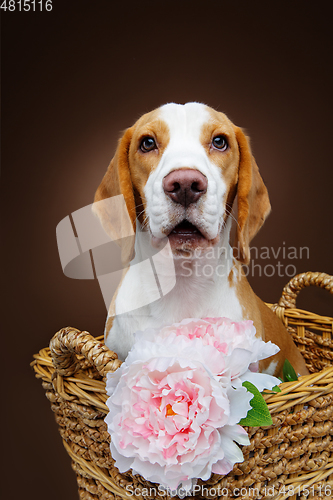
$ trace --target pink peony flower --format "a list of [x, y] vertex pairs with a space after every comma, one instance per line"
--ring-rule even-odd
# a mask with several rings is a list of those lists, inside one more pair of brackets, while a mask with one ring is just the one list
[[242, 385], [242, 380], [249, 380], [260, 389], [271, 388], [280, 382], [276, 377], [255, 373], [258, 361], [277, 352], [278, 348], [274, 344], [266, 343], [255, 337], [255, 330], [250, 320], [237, 323], [225, 318], [187, 319], [178, 324], [165, 327], [158, 331], [151, 329], [136, 333], [136, 341], [125, 361], [116, 372], [108, 374], [106, 387], [109, 397], [107, 404], [110, 410], [105, 420], [111, 437], [111, 453], [120, 472], [132, 469], [134, 474], [140, 474], [149, 481], [156, 482], [173, 491], [179, 487], [190, 489], [198, 477], [206, 481], [212, 473], [227, 474], [237, 462], [243, 462], [243, 453], [236, 443], [246, 445], [250, 443], [247, 434], [238, 423], [248, 413], [252, 396]]
[[[249, 444], [247, 433], [237, 422], [246, 415], [250, 407], [249, 402], [252, 396], [243, 387], [236, 391], [231, 386], [223, 387], [201, 362], [184, 357], [154, 357], [147, 360], [145, 348], [137, 344], [131, 352], [131, 363], [125, 361], [116, 372], [107, 376], [107, 391], [110, 396], [107, 402], [110, 411], [105, 420], [111, 437], [111, 453], [120, 472], [124, 472], [130, 469], [151, 481], [159, 483], [173, 491], [181, 485], [189, 490], [195, 478], [209, 479], [211, 473], [226, 474], [230, 471], [235, 463], [243, 461], [243, 453], [234, 441], [240, 444]], [[207, 366], [210, 359], [206, 359]], [[165, 350], [168, 355], [167, 345]]]

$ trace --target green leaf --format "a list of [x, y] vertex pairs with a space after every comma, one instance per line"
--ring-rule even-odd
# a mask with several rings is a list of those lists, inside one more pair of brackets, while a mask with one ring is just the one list
[[252, 383], [245, 381], [242, 385], [251, 393], [253, 394], [253, 398], [251, 399], [250, 404], [252, 408], [248, 412], [246, 417], [242, 419], [239, 423], [242, 426], [258, 427], [259, 426], [267, 426], [272, 425], [272, 418], [270, 414], [266, 403], [262, 395], [256, 387]]
[[279, 386], [274, 386], [272, 389], [272, 391], [277, 393], [280, 392], [281, 392], [281, 390]]
[[284, 383], [285, 382], [297, 381], [298, 379], [297, 375], [295, 371], [290, 362], [286, 359], [283, 366], [283, 371], [282, 371]]

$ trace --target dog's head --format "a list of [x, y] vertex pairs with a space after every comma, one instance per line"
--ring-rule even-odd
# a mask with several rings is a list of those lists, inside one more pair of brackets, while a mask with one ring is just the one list
[[[174, 256], [190, 257], [196, 249], [205, 250], [217, 244], [230, 213], [236, 194], [238, 199], [236, 241], [234, 245], [234, 255], [240, 262], [248, 264], [250, 256], [249, 243], [262, 225], [270, 210], [268, 194], [252, 155], [248, 139], [240, 128], [236, 126], [223, 114], [205, 105], [197, 103], [178, 104], [170, 103], [142, 116], [132, 127], [126, 130], [119, 142], [116, 153], [95, 195], [95, 202], [120, 194], [124, 196], [134, 231], [138, 218], [143, 228], [150, 232], [152, 245], [157, 247], [164, 238], [168, 237]], [[106, 228], [105, 213], [97, 208], [95, 212], [101, 217], [102, 225]]]

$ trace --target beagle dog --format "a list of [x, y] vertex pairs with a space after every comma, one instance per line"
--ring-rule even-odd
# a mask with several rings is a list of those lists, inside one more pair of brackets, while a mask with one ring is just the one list
[[[259, 371], [279, 375], [286, 357], [299, 375], [308, 374], [303, 358], [279, 319], [253, 292], [242, 269], [242, 264], [248, 264], [250, 257], [250, 242], [259, 230], [270, 211], [270, 204], [268, 194], [251, 151], [248, 137], [223, 114], [203, 104], [192, 102], [183, 105], [170, 103], [144, 115], [131, 127], [127, 129], [119, 141], [116, 153], [95, 195], [95, 211], [107, 231], [107, 211], [99, 209], [99, 201], [118, 195], [123, 195], [133, 230], [136, 234], [135, 248], [125, 242], [121, 251], [129, 260], [140, 255], [139, 260], [145, 257], [138, 243], [140, 234], [146, 237], [145, 243], [156, 249], [162, 248], [166, 240], [173, 259], [176, 281], [171, 291], [156, 300], [148, 300], [152, 284], [141, 266], [130, 265], [124, 270], [122, 279], [112, 300], [105, 327], [105, 344], [123, 360], [134, 343], [134, 332], [148, 328], [159, 328], [188, 318], [227, 317], [234, 321], [252, 320], [259, 338], [276, 344], [281, 348], [278, 354], [260, 362]], [[232, 218], [237, 219], [235, 240], [232, 247], [229, 242]], [[237, 216], [230, 213], [237, 195]], [[141, 307], [143, 296], [148, 298]], [[122, 312], [126, 303], [128, 312]]]

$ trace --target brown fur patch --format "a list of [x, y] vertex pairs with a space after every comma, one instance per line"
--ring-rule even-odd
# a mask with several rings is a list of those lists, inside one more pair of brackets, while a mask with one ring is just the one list
[[285, 359], [289, 360], [297, 373], [305, 376], [308, 372], [303, 358], [288, 332], [280, 320], [266, 305], [261, 299], [255, 295], [241, 268], [241, 264], [237, 263], [238, 268], [237, 273], [238, 278], [235, 283], [236, 291], [237, 296], [241, 305], [244, 319], [252, 320], [256, 329], [256, 336], [260, 338], [266, 342], [270, 341], [279, 346], [280, 351], [275, 355], [263, 360], [259, 363], [260, 371], [266, 370], [272, 361], [277, 363], [275, 375], [282, 376], [282, 369]]
[[308, 375], [309, 373], [306, 367], [305, 362], [300, 352], [294, 343], [290, 335], [280, 320], [264, 303], [259, 297], [255, 296], [260, 313], [263, 326], [263, 338], [266, 342], [270, 341], [276, 344], [280, 347], [280, 351], [276, 355], [261, 361], [259, 365], [261, 371], [265, 370], [273, 360], [278, 363], [275, 371], [276, 376], [281, 376], [283, 365], [286, 359], [288, 359], [298, 375]]
[[237, 218], [238, 222], [235, 245], [235, 255], [238, 260], [243, 263], [248, 264], [250, 259], [250, 250], [249, 245], [251, 240], [259, 230], [264, 222], [270, 211], [270, 204], [267, 190], [259, 173], [258, 167], [251, 153], [249, 141], [243, 132], [239, 127], [234, 127], [240, 153], [237, 193], [238, 195], [238, 214]]

